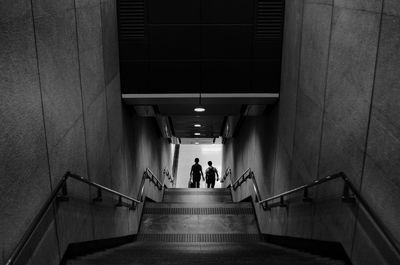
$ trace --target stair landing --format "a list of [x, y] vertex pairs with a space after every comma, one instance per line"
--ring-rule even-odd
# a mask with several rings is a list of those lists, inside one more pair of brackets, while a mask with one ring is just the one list
[[239, 265], [257, 265], [261, 264], [274, 265], [344, 265], [342, 261], [337, 261], [276, 246], [261, 242], [235, 243], [187, 243], [143, 242], [138, 241], [127, 245], [76, 259], [68, 262], [68, 265], [130, 265], [157, 264], [170, 265], [174, 264], [178, 265], [182, 264], [186, 265], [195, 264], [222, 265], [226, 264]]

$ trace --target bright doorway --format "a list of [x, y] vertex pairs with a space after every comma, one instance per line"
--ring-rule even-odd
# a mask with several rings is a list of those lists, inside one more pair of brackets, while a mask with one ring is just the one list
[[[192, 144], [181, 144], [180, 149], [178, 163], [177, 175], [177, 179], [176, 188], [187, 188], [189, 180], [191, 167], [194, 163], [194, 159], [197, 157], [200, 161], [199, 163], [203, 169], [203, 175], [208, 166], [207, 162], [212, 161], [213, 167], [217, 168], [219, 174], [221, 177], [222, 155], [222, 144], [200, 144], [196, 145]], [[200, 188], [206, 188], [206, 183], [201, 180]], [[216, 181], [215, 188], [220, 188], [222, 184], [218, 181]]]

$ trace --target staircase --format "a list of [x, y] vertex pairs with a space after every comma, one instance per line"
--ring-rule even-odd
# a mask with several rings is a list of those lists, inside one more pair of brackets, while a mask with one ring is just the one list
[[261, 241], [253, 207], [251, 202], [232, 203], [230, 190], [226, 189], [169, 189], [165, 191], [162, 203], [146, 202], [138, 235], [137, 241], [126, 245], [72, 260], [66, 263], [72, 265], [112, 265], [163, 264], [252, 264], [289, 265], [317, 264], [326, 265], [343, 265], [343, 262], [317, 256], [268, 244]]

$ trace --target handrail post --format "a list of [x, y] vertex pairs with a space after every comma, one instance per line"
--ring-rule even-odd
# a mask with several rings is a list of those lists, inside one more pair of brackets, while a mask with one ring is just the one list
[[131, 207], [128, 209], [133, 210], [135, 210], [137, 206], [137, 203], [134, 201], [132, 201]]
[[93, 202], [102, 202], [102, 192], [100, 188], [98, 188], [97, 191], [97, 197], [93, 199]]
[[312, 198], [309, 197], [308, 192], [308, 188], [306, 188], [304, 189], [303, 200], [302, 198], [303, 202], [312, 202]]
[[261, 205], [264, 211], [265, 210], [270, 211], [271, 209], [268, 204], [268, 202], [264, 202], [262, 203], [261, 204]]
[[280, 200], [279, 207], [283, 207], [286, 208], [289, 206], [285, 203], [284, 199], [283, 195], [282, 197], [281, 195]]
[[123, 206], [122, 201], [122, 197], [120, 196], [119, 195], [118, 202], [115, 206], [118, 207], [122, 207]]

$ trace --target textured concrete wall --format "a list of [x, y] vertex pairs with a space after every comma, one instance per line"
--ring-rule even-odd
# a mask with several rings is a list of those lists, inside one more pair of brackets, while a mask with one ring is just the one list
[[[233, 180], [234, 181], [239, 177], [250, 167], [253, 171], [259, 187], [260, 193], [264, 196], [271, 196], [273, 193], [273, 179], [275, 167], [274, 163], [276, 154], [276, 136], [277, 108], [273, 106], [267, 115], [259, 117], [247, 117], [240, 126], [240, 132], [233, 138], [228, 140], [223, 147], [223, 158], [222, 167], [224, 171], [227, 168], [231, 168]], [[246, 198], [250, 195], [254, 197], [255, 193], [250, 181], [246, 182], [248, 183], [241, 186], [233, 193], [234, 201], [239, 201]], [[268, 222], [272, 219], [269, 213], [263, 211], [261, 207], [255, 204], [256, 208], [257, 216], [261, 231], [265, 232], [271, 229]], [[222, 185], [224, 188], [232, 182], [228, 179]]]
[[[271, 183], [273, 187], [262, 187], [265, 197], [271, 192], [275, 194], [339, 171], [346, 173], [384, 224], [385, 228], [400, 248], [400, 228], [398, 224], [400, 202], [400, 166], [399, 162], [400, 146], [399, 105], [400, 63], [400, 5], [398, 1], [382, 0], [350, 1], [331, 0], [286, 0], [286, 10], [281, 95], [279, 103], [278, 126], [275, 148], [276, 152], [275, 161], [264, 156], [262, 164], [274, 164], [273, 180], [263, 180], [265, 186]], [[338, 181], [310, 190], [310, 194], [314, 199], [314, 203], [308, 204], [292, 198], [288, 209], [274, 208], [271, 212], [262, 214], [262, 231], [274, 234], [341, 242], [354, 264], [395, 264], [393, 253], [363, 208], [358, 205], [345, 204], [340, 201], [343, 185]], [[253, 129], [242, 127], [239, 135], [226, 150], [234, 150], [233, 160], [230, 164], [240, 165], [253, 162], [262, 159], [254, 157], [254, 147], [248, 144], [256, 134], [246, 134], [241, 131]], [[266, 148], [271, 145], [262, 137], [258, 140]]]
[[[1, 165], [0, 170], [0, 264], [4, 263], [45, 200], [65, 172], [70, 171], [87, 177], [91, 180], [133, 196], [138, 194], [141, 176], [147, 166], [160, 176], [162, 168], [170, 168], [170, 145], [161, 138], [154, 120], [136, 118], [121, 103], [119, 73], [116, 4], [113, 0], [93, 0], [89, 1], [75, 0], [58, 1], [36, 0], [2, 1], [0, 12], [0, 85], [1, 89], [0, 116], [1, 129], [0, 134]], [[57, 264], [69, 243], [73, 242], [126, 235], [136, 232], [139, 213], [113, 206], [116, 199], [105, 194], [103, 203], [93, 205], [90, 200], [96, 196], [96, 190], [72, 181], [68, 182], [70, 202], [57, 204], [48, 213], [40, 228], [33, 238], [31, 245], [38, 245], [29, 264]], [[158, 193], [149, 185], [147, 193], [157, 199]]]

